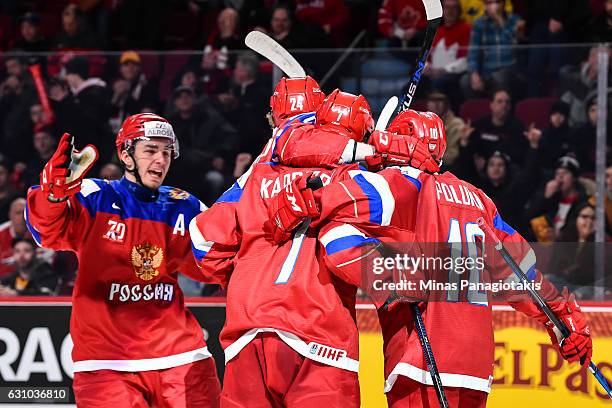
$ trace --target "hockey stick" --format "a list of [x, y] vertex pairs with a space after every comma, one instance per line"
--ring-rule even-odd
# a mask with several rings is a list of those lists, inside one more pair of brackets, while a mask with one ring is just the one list
[[398, 104], [399, 99], [395, 96], [392, 96], [387, 102], [384, 107], [380, 114], [375, 126], [375, 130], [385, 130], [390, 119], [393, 114], [394, 114]]
[[263, 56], [269, 60], [282, 70], [288, 77], [302, 77], [306, 76], [305, 70], [303, 68], [295, 58], [284, 48], [273, 39], [264, 33], [257, 31], [250, 31], [245, 38], [245, 43], [249, 48]]
[[[568, 327], [556, 316], [542, 297], [532, 286], [527, 283], [531, 282], [524, 272], [508, 252], [502, 243], [481, 216], [477, 221], [478, 225], [495, 243], [495, 248], [501, 255], [513, 272], [521, 281], [526, 288], [532, 298], [553, 324], [561, 333], [564, 339], [569, 337], [571, 333]], [[590, 371], [604, 389], [612, 400], [612, 389], [606, 379], [592, 359], [588, 367]]]
[[407, 92], [402, 97], [398, 113], [405, 110], [409, 109], [414, 97], [417, 87], [419, 83], [429, 55], [430, 50], [438, 28], [442, 21], [442, 6], [440, 0], [423, 0], [427, 18], [427, 24], [424, 41], [419, 51], [413, 72], [410, 77], [410, 81], [407, 88]]

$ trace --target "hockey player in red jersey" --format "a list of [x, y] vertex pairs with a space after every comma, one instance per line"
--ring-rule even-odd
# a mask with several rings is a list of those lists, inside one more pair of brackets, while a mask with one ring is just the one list
[[73, 341], [74, 381], [73, 386], [77, 405], [87, 407], [217, 407], [220, 387], [213, 358], [207, 349], [199, 323], [185, 307], [183, 295], [177, 281], [178, 271], [199, 280], [203, 278], [191, 255], [188, 222], [206, 208], [199, 200], [183, 190], [162, 185], [172, 160], [179, 156], [179, 147], [171, 125], [163, 118], [154, 114], [144, 113], [127, 117], [116, 138], [117, 152], [126, 174], [118, 182], [84, 178], [97, 157], [96, 149], [89, 144], [80, 153], [74, 149], [72, 136], [64, 134], [55, 153], [43, 169], [39, 186], [31, 187], [27, 197], [26, 220], [29, 228], [39, 245], [53, 249], [75, 251], [79, 260], [79, 269], [72, 298], [71, 335]]
[[[316, 258], [317, 238], [308, 231], [307, 224], [294, 235], [292, 240], [279, 247], [266, 239], [262, 226], [267, 219], [267, 203], [295, 178], [301, 175], [316, 174], [328, 182], [332, 172], [322, 168], [295, 168], [260, 160], [226, 192], [217, 201], [209, 210], [196, 217], [189, 225], [194, 254], [204, 274], [215, 279], [228, 288], [226, 321], [220, 340], [225, 352], [226, 366], [221, 403], [223, 407], [311, 407], [322, 403], [329, 407], [359, 407], [358, 362], [358, 339], [354, 308], [356, 288], [336, 278]], [[369, 106], [364, 97], [333, 91], [317, 112], [317, 127], [361, 141], [374, 125]]]
[[[547, 299], [558, 317], [572, 327], [572, 334], [563, 340], [556, 335], [546, 317], [533, 303], [515, 296], [510, 298], [512, 306], [546, 325], [552, 341], [565, 359], [588, 365], [592, 350], [590, 335], [586, 322], [573, 296], [562, 294], [535, 269], [535, 254], [525, 240], [500, 217], [492, 201], [481, 191], [449, 173], [437, 174], [444, 151], [445, 139], [442, 122], [434, 114], [406, 111], [396, 118], [386, 132], [375, 133], [372, 139], [378, 154], [378, 165], [401, 164], [401, 167], [390, 167], [378, 173], [352, 172], [352, 179], [332, 184], [314, 193], [305, 187], [301, 179], [296, 179], [269, 208], [274, 237], [281, 237], [296, 226], [300, 226], [305, 214], [292, 208], [291, 201], [308, 202], [310, 208], [319, 206], [320, 218], [310, 223], [311, 228], [319, 228], [318, 236], [323, 247], [324, 260], [333, 272], [350, 283], [363, 285], [361, 263], [368, 257], [382, 256], [380, 243], [390, 239], [396, 242], [415, 240], [421, 243], [447, 243], [462, 251], [469, 247], [465, 242], [484, 243], [484, 234], [477, 226], [476, 219], [482, 215], [495, 233], [513, 252], [529, 278], [541, 285], [540, 293]], [[447, 301], [434, 301], [424, 304], [423, 316], [448, 400], [452, 407], [484, 407], [491, 388], [494, 346], [491, 313], [486, 294], [475, 292], [460, 293], [450, 290]], [[407, 304], [397, 303], [390, 310], [379, 313], [384, 340], [386, 392], [391, 407], [437, 406], [437, 400]], [[512, 281], [515, 277], [509, 269], [489, 259], [486, 267], [496, 280]], [[478, 279], [480, 271], [474, 268], [470, 278]]]

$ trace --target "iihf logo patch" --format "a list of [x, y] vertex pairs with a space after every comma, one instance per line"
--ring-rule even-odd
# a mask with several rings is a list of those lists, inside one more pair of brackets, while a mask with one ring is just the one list
[[317, 348], [318, 350], [318, 345], [313, 343], [310, 348], [309, 352], [312, 354], [316, 354]]

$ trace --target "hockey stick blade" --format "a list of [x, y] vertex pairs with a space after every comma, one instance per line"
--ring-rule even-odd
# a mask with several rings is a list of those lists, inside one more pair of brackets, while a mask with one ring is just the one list
[[[478, 225], [486, 235], [492, 238], [495, 244], [495, 248], [500, 254], [513, 272], [521, 281], [524, 284], [533, 300], [534, 300], [556, 328], [561, 332], [564, 338], [567, 338], [571, 333], [568, 327], [555, 315], [541, 295], [532, 287], [528, 284], [529, 279], [520, 267], [508, 252], [501, 241], [497, 237], [482, 217], [479, 217], [477, 221]], [[608, 396], [612, 399], [612, 389], [606, 379], [596, 365], [591, 359], [588, 369], [606, 392]]]
[[380, 114], [375, 126], [375, 130], [385, 130], [389, 121], [394, 113], [397, 107], [399, 99], [395, 95], [388, 100]]
[[245, 38], [245, 43], [249, 48], [263, 56], [269, 60], [282, 70], [288, 76], [292, 78], [297, 77], [302, 77], [306, 76], [305, 70], [291, 54], [273, 39], [264, 33], [257, 31], [251, 31]]

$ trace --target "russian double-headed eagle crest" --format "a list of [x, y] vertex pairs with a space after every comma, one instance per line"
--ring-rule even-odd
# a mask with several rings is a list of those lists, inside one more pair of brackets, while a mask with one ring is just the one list
[[189, 193], [181, 189], [177, 188], [172, 188], [168, 193], [169, 197], [178, 200], [184, 200], [188, 198], [189, 197]]
[[164, 254], [161, 248], [148, 242], [144, 243], [133, 247], [131, 253], [131, 260], [136, 276], [144, 281], [148, 281], [159, 275], [159, 268], [163, 260]]

